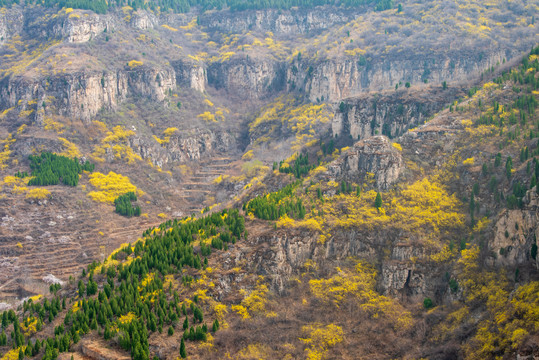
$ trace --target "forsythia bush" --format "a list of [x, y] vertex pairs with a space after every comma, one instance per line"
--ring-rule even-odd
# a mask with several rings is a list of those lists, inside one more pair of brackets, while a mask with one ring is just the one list
[[468, 158], [463, 161], [463, 165], [474, 165], [475, 159], [474, 161], [474, 157], [470, 157], [472, 158]]
[[12, 349], [5, 354], [1, 359], [2, 360], [18, 360], [19, 358], [19, 353], [21, 349], [24, 351], [26, 347], [24, 346], [14, 349]]
[[128, 177], [112, 172], [106, 175], [98, 172], [90, 174], [90, 184], [100, 190], [98, 191], [92, 191], [87, 195], [95, 201], [113, 204], [115, 199], [119, 196], [129, 192], [134, 192], [138, 196], [142, 196], [144, 193], [131, 183]]
[[232, 305], [232, 310], [241, 315], [243, 319], [247, 319], [251, 318], [254, 314], [258, 314], [266, 312], [267, 296], [268, 290], [267, 286], [259, 282], [254, 290], [247, 295], [246, 291], [242, 289], [240, 293], [245, 296], [240, 305]]
[[74, 157], [81, 158], [81, 154], [78, 148], [75, 144], [64, 138], [59, 137], [58, 140], [60, 140], [64, 149], [61, 153], [57, 153], [59, 155], [65, 156], [71, 158], [76, 158]]
[[130, 61], [129, 61], [128, 65], [131, 69], [132, 68], [139, 66], [142, 66], [143, 64], [143, 62], [142, 61], [132, 60]]
[[49, 195], [50, 197], [50, 191], [46, 190], [48, 189], [40, 188], [33, 188], [27, 191], [26, 198], [29, 199], [46, 199]]
[[310, 289], [313, 295], [317, 298], [338, 307], [347, 299], [356, 299], [360, 304], [360, 308], [374, 318], [381, 316], [385, 316], [394, 323], [396, 327], [405, 328], [411, 326], [412, 320], [410, 312], [404, 310], [397, 302], [390, 298], [378, 294], [375, 289], [376, 283], [376, 271], [372, 265], [364, 262], [358, 262], [355, 267], [354, 271], [344, 270], [337, 268], [337, 274], [327, 279], [314, 279], [309, 281]]
[[344, 340], [344, 333], [341, 327], [331, 324], [324, 326], [320, 324], [314, 324], [302, 327], [302, 332], [307, 334], [308, 337], [299, 339], [309, 347], [305, 350], [307, 353], [307, 360], [313, 360], [324, 359], [329, 348], [334, 346]]

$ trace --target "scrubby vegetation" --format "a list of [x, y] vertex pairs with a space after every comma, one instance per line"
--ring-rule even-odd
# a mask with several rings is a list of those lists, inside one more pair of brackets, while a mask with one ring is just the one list
[[[122, 160], [131, 165], [137, 161], [142, 161], [142, 157], [133, 151], [129, 144], [128, 139], [136, 134], [134, 131], [125, 129], [125, 127], [120, 125], [114, 127], [111, 131], [106, 131], [107, 127], [102, 123], [98, 123], [102, 129], [106, 136], [102, 139], [100, 144], [96, 145], [92, 154], [92, 158], [96, 161], [104, 163], [107, 150], [111, 151], [114, 155], [114, 160]], [[168, 139], [171, 137], [168, 134]]]
[[274, 138], [289, 137], [293, 137], [292, 146], [292, 151], [301, 152], [304, 147], [309, 147], [316, 143], [317, 139], [315, 135], [321, 127], [330, 122], [334, 115], [331, 107], [326, 104], [303, 104], [301, 98], [281, 96], [273, 102], [264, 107], [254, 121], [249, 124], [249, 131], [251, 136], [257, 138], [252, 146], [268, 143]]
[[293, 160], [292, 165], [282, 160], [280, 163], [274, 162], [273, 166], [273, 170], [277, 169], [282, 173], [289, 173], [294, 175], [298, 179], [305, 176], [312, 169], [316, 167], [314, 164], [309, 164], [309, 159], [308, 154], [300, 154]]

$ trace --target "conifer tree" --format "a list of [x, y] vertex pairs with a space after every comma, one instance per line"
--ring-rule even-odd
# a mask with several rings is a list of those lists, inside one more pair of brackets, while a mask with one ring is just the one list
[[182, 337], [180, 347], [180, 357], [184, 359], [185, 358], [187, 357], [186, 349], [184, 340]]
[[382, 205], [382, 200], [381, 196], [379, 192], [378, 191], [375, 199], [374, 207], [375, 206], [378, 210]]

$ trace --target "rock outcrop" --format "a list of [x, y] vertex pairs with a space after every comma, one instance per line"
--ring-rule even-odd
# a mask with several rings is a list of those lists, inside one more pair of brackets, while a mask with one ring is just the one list
[[128, 68], [116, 72], [102, 73], [78, 73], [66, 75], [60, 75], [46, 79], [40, 79], [32, 80], [20, 77], [5, 79], [0, 84], [0, 108], [4, 109], [14, 107], [34, 101], [34, 103], [40, 105], [35, 110], [36, 120], [41, 120], [37, 117], [43, 114], [41, 106], [45, 102], [44, 111], [52, 111], [54, 107], [59, 115], [77, 118], [88, 121], [101, 110], [115, 110], [118, 104], [130, 96], [141, 96], [150, 98], [156, 101], [163, 101], [167, 92], [176, 87], [176, 76], [173, 68], [167, 67], [161, 69], [143, 66], [132, 69]]
[[[420, 243], [416, 245], [407, 240], [401, 241], [398, 232], [389, 229], [374, 229], [369, 232], [363, 232], [356, 229], [337, 229], [324, 244], [319, 244], [318, 234], [302, 231], [272, 232], [252, 239], [253, 243], [249, 247], [242, 250], [251, 266], [253, 271], [261, 275], [268, 276], [274, 289], [281, 293], [286, 292], [288, 282], [291, 277], [300, 273], [307, 260], [313, 260], [321, 266], [330, 266], [332, 262], [336, 264], [351, 257], [373, 261], [377, 259], [379, 275], [379, 289], [383, 294], [395, 297], [407, 296], [421, 300], [426, 296], [435, 296], [437, 301], [443, 302], [449, 291], [447, 284], [443, 279], [445, 268], [435, 267], [427, 260], [430, 255]], [[250, 254], [248, 249], [257, 249]], [[242, 261], [241, 257], [236, 261]]]
[[235, 33], [247, 31], [260, 31], [265, 32], [270, 31], [276, 34], [288, 34], [292, 35], [310, 33], [331, 28], [336, 25], [345, 23], [355, 18], [361, 9], [352, 10], [348, 9], [331, 7], [319, 7], [312, 9], [271, 10], [242, 12], [226, 11], [205, 13], [200, 18], [200, 25], [207, 27], [211, 31], [216, 31], [224, 33]]
[[281, 92], [285, 88], [284, 79], [285, 69], [282, 63], [268, 59], [256, 60], [246, 58], [244, 59], [235, 59], [225, 62], [219, 62], [211, 64], [208, 69], [208, 84], [218, 89], [226, 89], [229, 94], [235, 97], [246, 99], [253, 99], [262, 98], [269, 95]]
[[531, 260], [535, 262], [537, 268], [539, 268], [539, 256], [535, 259], [531, 259], [531, 251], [533, 244], [537, 245], [537, 240], [539, 237], [539, 196], [534, 187], [526, 193], [526, 195], [523, 200], [524, 205], [522, 209], [510, 210], [505, 210], [501, 215], [497, 221], [494, 228], [494, 238], [489, 243], [489, 249], [494, 256], [492, 261], [497, 265], [513, 267], [527, 263]]
[[0, 8], [0, 45], [4, 43], [10, 39], [13, 35], [21, 31], [24, 21], [23, 13], [20, 7], [15, 5], [10, 9]]
[[176, 82], [178, 86], [195, 90], [200, 92], [204, 92], [206, 88], [207, 80], [207, 74], [205, 66], [202, 62], [198, 62], [183, 60], [178, 60], [171, 63], [176, 75]]
[[159, 25], [159, 20], [154, 14], [147, 11], [142, 10], [138, 10], [132, 14], [130, 21], [130, 25], [134, 28], [141, 30], [152, 29]]
[[87, 42], [108, 31], [114, 28], [113, 23], [113, 17], [110, 15], [100, 15], [90, 11], [85, 11], [81, 14], [80, 10], [76, 12], [65, 16], [62, 21], [60, 21], [53, 26], [53, 34], [54, 36], [63, 38], [66, 42], [78, 43]]
[[395, 137], [405, 133], [407, 129], [415, 127], [425, 122], [428, 117], [443, 109], [444, 105], [461, 95], [458, 89], [451, 89], [443, 90], [439, 87], [421, 91], [403, 90], [386, 92], [378, 94], [367, 94], [357, 97], [345, 99], [339, 104], [331, 125], [333, 136], [351, 136], [354, 140], [365, 139], [376, 134], [381, 134], [390, 137]]
[[[477, 54], [461, 54], [456, 58], [440, 55], [430, 59], [420, 55], [411, 56], [407, 59], [399, 56], [375, 59], [362, 63], [357, 58], [345, 57], [314, 61], [307, 58], [300, 60], [296, 60], [287, 68], [286, 81], [288, 91], [299, 89], [307, 94], [311, 101], [337, 101], [344, 98], [355, 96], [365, 92], [394, 89], [396, 84], [404, 86], [407, 81], [413, 85], [423, 86], [425, 81], [436, 84], [440, 84], [444, 81], [451, 82], [466, 82], [472, 77], [478, 77], [481, 72], [497, 64], [501, 64], [505, 58], [511, 58], [518, 54], [518, 51], [494, 51], [486, 56]], [[431, 64], [426, 68], [426, 63]]]
[[[150, 159], [156, 166], [162, 166], [167, 163], [176, 162], [182, 163], [199, 160], [210, 155], [218, 152], [225, 153], [233, 151], [237, 148], [236, 138], [233, 134], [226, 132], [216, 132], [208, 130], [197, 129], [193, 134], [172, 136], [169, 142], [160, 146], [153, 140], [140, 137], [135, 137], [130, 140], [130, 145], [136, 153], [140, 154], [143, 159]], [[108, 156], [112, 162], [113, 157], [112, 151]]]
[[339, 158], [327, 166], [329, 175], [336, 178], [344, 178], [359, 182], [369, 173], [373, 174], [376, 187], [380, 189], [388, 189], [397, 179], [404, 167], [404, 163], [400, 151], [392, 145], [388, 138], [384, 136], [375, 136], [356, 143]]

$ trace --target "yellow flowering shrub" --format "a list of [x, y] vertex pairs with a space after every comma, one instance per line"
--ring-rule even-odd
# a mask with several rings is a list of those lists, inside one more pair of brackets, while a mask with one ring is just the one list
[[60, 123], [55, 121], [51, 118], [45, 118], [44, 121], [44, 129], [56, 132], [58, 134], [62, 134], [64, 131], [64, 125]]
[[234, 312], [238, 313], [243, 319], [247, 319], [251, 318], [254, 314], [262, 314], [266, 312], [266, 305], [268, 301], [267, 296], [269, 291], [266, 285], [262, 284], [259, 280], [254, 290], [249, 293], [243, 289], [240, 290], [240, 294], [244, 295], [244, 298], [239, 305], [232, 305], [231, 308]]
[[129, 313], [118, 318], [117, 322], [120, 324], [127, 324], [133, 321], [136, 317], [136, 316], [134, 313], [130, 312]]
[[1, 359], [2, 360], [18, 360], [19, 358], [19, 353], [21, 349], [24, 353], [24, 351], [26, 347], [24, 346], [18, 348], [9, 350]]
[[28, 190], [26, 194], [26, 198], [29, 199], [45, 199], [51, 195], [50, 191], [44, 188], [33, 188], [29, 190]]
[[375, 289], [376, 283], [376, 271], [373, 265], [364, 262], [358, 261], [355, 266], [353, 271], [337, 268], [337, 274], [327, 279], [313, 279], [309, 281], [311, 293], [317, 298], [329, 304], [339, 307], [347, 299], [357, 301], [361, 309], [367, 313], [373, 318], [377, 318], [382, 315], [386, 317], [395, 324], [396, 327], [406, 328], [412, 325], [412, 318], [410, 312], [406, 311], [393, 299], [378, 294]]
[[171, 31], [176, 32], [179, 30], [175, 28], [165, 24], [162, 24], [164, 25], [160, 25], [164, 28]]
[[112, 204], [117, 197], [128, 192], [135, 192], [138, 196], [142, 196], [144, 193], [131, 183], [128, 177], [110, 171], [107, 175], [97, 172], [93, 172], [89, 177], [90, 184], [98, 189], [98, 191], [92, 191], [87, 194], [92, 200]]
[[341, 327], [334, 324], [330, 324], [326, 326], [316, 323], [318, 324], [311, 324], [303, 327], [301, 331], [307, 335], [307, 337], [298, 339], [308, 346], [305, 350], [306, 352], [306, 358], [309, 360], [317, 360], [326, 358], [326, 354], [330, 348], [343, 341], [344, 339], [344, 332]]
[[132, 60], [128, 62], [128, 66], [131, 68], [136, 68], [134, 67], [142, 66], [144, 62], [136, 60]]
[[75, 144], [64, 138], [60, 137], [58, 139], [62, 144], [64, 148], [64, 150], [57, 155], [60, 155], [65, 156], [71, 158], [76, 158], [74, 157], [80, 158], [81, 154], [78, 148]]

